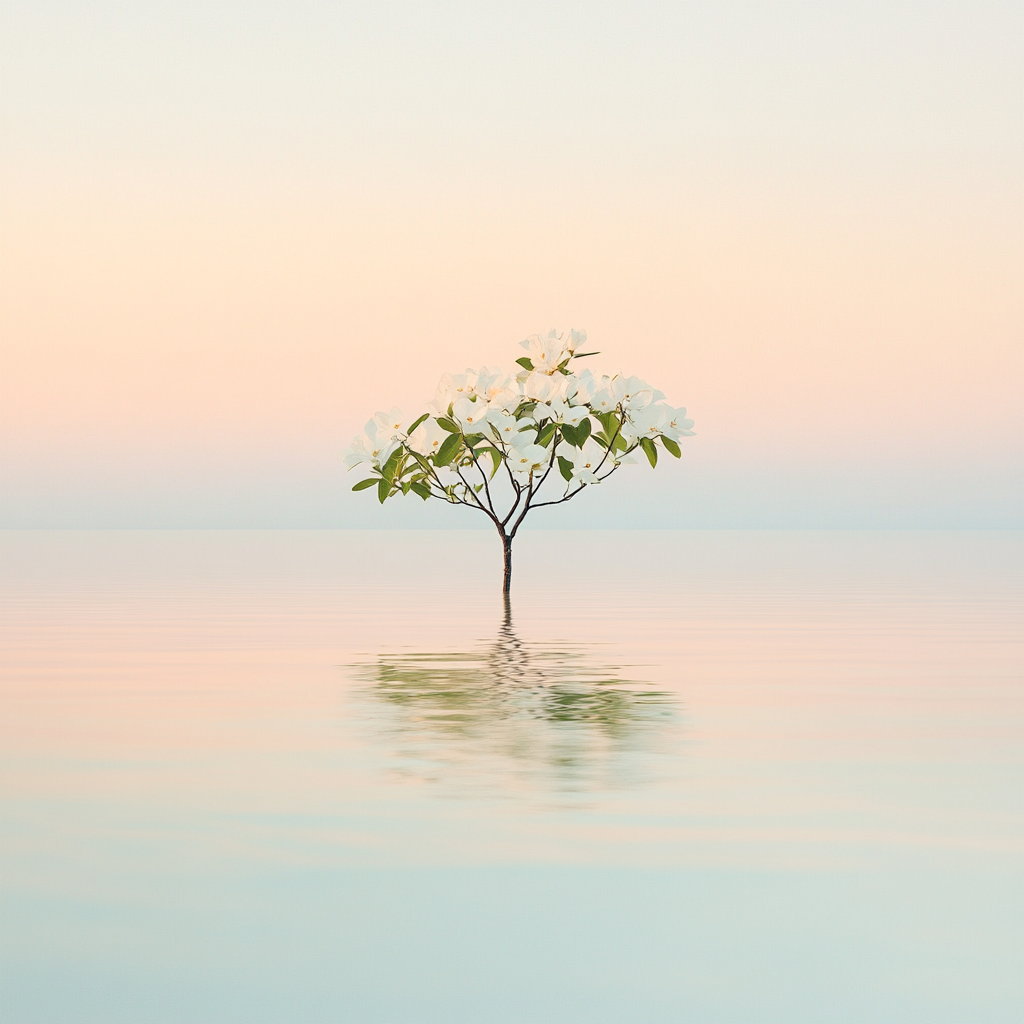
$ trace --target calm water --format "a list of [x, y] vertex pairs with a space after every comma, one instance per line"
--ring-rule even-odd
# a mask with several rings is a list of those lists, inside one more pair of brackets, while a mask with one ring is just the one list
[[6, 1022], [699, 1022], [1018, 1022], [1024, 1019], [1024, 548], [1019, 534], [749, 533], [532, 533], [521, 538], [510, 615], [499, 601], [499, 543], [487, 533], [6, 533], [1, 541], [3, 658], [0, 708], [0, 1019]]

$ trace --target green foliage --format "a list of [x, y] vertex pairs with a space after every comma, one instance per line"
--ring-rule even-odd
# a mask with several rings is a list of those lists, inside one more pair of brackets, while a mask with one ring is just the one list
[[425, 413], [413, 422], [408, 429], [407, 434], [411, 435], [423, 422], [429, 418], [429, 414]]
[[381, 472], [383, 479], [390, 484], [399, 473], [399, 466], [403, 459], [405, 452], [404, 447], [399, 446], [392, 454], [382, 468]]
[[678, 459], [681, 457], [681, 451], [678, 444], [673, 440], [662, 435], [661, 440], [662, 444], [671, 455]]
[[434, 457], [434, 465], [437, 467], [443, 467], [449, 465], [453, 460], [457, 454], [462, 444], [462, 438], [460, 433], [451, 434], [441, 445]]
[[389, 495], [391, 488], [391, 484], [389, 480], [382, 477], [378, 485], [378, 497], [381, 504], [383, 504]]
[[585, 417], [575, 429], [576, 439], [576, 446], [581, 448], [590, 435], [592, 429], [589, 417]]
[[429, 499], [431, 496], [431, 492], [429, 486], [420, 480], [413, 480], [410, 485], [411, 490], [425, 500]]
[[562, 456], [558, 456], [557, 459], [560, 473], [567, 482], [571, 482], [572, 479], [573, 463]]
[[461, 427], [449, 417], [437, 417], [436, 419], [438, 424], [447, 432], [455, 434], [461, 434]]
[[562, 436], [567, 443], [576, 447], [580, 446], [577, 437], [577, 430], [571, 424], [563, 424], [560, 428]]
[[372, 486], [378, 484], [378, 478], [370, 478], [361, 481], [352, 487], [352, 491], [360, 491]]
[[642, 437], [639, 442], [641, 447], [647, 456], [652, 467], [656, 467], [658, 456], [657, 449], [653, 440], [648, 437]]
[[554, 423], [549, 423], [539, 431], [538, 435], [537, 444], [543, 447], [547, 447], [557, 428]]
[[522, 357], [514, 361], [528, 371], [532, 371], [534, 368], [532, 361], [529, 357]]
[[503, 457], [501, 452], [496, 447], [486, 447], [481, 449], [481, 453], [489, 455], [493, 463], [493, 468], [489, 477], [493, 479], [501, 465]]

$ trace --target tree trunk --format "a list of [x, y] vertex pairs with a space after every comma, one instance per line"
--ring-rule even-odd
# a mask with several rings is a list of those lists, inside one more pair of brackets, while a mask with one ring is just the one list
[[502, 593], [507, 596], [510, 592], [512, 569], [512, 538], [501, 531], [501, 535], [504, 554], [504, 575]]

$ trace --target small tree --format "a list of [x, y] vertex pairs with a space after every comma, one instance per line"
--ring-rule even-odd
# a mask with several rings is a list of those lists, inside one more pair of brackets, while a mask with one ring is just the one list
[[577, 374], [571, 362], [598, 353], [576, 351], [587, 339], [583, 330], [560, 334], [553, 330], [546, 337], [535, 334], [520, 344], [529, 354], [516, 360], [523, 370], [514, 378], [488, 368], [442, 377], [430, 409], [405, 428], [401, 411], [378, 412], [345, 453], [346, 468], [367, 463], [373, 475], [352, 487], [356, 491], [376, 487], [379, 501], [409, 493], [475, 509], [490, 518], [501, 538], [504, 555], [503, 594], [509, 594], [512, 571], [512, 543], [529, 511], [570, 501], [588, 487], [606, 480], [623, 464], [636, 462], [631, 453], [640, 448], [653, 468], [658, 462], [659, 445], [676, 458], [680, 458], [679, 438], [694, 434], [685, 410], [664, 404], [664, 395], [636, 377], [593, 375], [589, 369]]

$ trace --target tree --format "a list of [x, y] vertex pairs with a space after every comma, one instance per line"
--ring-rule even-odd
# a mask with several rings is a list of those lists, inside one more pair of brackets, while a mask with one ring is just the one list
[[588, 487], [608, 479], [623, 464], [636, 462], [631, 454], [639, 448], [655, 468], [661, 448], [679, 459], [679, 438], [694, 434], [685, 410], [665, 405], [663, 394], [636, 377], [593, 375], [589, 369], [577, 374], [571, 362], [597, 353], [576, 351], [586, 340], [586, 332], [573, 330], [564, 335], [552, 330], [547, 336], [533, 335], [521, 344], [529, 354], [516, 360], [522, 369], [515, 378], [489, 368], [442, 377], [430, 409], [405, 428], [402, 411], [378, 412], [345, 454], [346, 468], [368, 463], [372, 475], [353, 486], [354, 491], [375, 487], [381, 504], [392, 496], [412, 494], [470, 508], [488, 516], [500, 535], [504, 554], [503, 594], [509, 594], [512, 572], [512, 544], [529, 511], [570, 501]]

